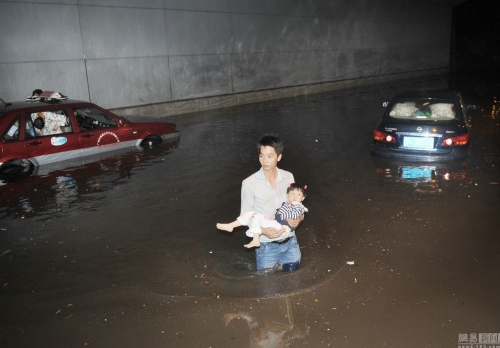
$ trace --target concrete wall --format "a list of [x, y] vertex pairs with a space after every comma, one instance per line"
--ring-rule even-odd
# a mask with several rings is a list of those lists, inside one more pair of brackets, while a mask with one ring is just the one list
[[[36, 88], [59, 91], [75, 99], [89, 100], [107, 108], [123, 108], [184, 101], [205, 97], [232, 97], [237, 102], [249, 102], [241, 95], [257, 95], [261, 98], [287, 94], [268, 92], [277, 89], [297, 92], [296, 86], [315, 84], [334, 86], [340, 81], [363, 81], [385, 76], [402, 77], [417, 73], [430, 74], [449, 67], [452, 0], [145, 0], [68, 0], [0, 1], [0, 97], [6, 101], [21, 100]], [[162, 115], [168, 114], [168, 103], [158, 111]], [[210, 98], [203, 105], [210, 107]]]

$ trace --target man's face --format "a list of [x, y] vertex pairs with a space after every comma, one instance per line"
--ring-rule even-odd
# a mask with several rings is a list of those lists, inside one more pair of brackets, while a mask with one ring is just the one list
[[259, 157], [259, 161], [264, 171], [272, 171], [277, 167], [277, 163], [281, 160], [281, 154], [277, 155], [275, 150], [273, 147], [269, 146], [261, 146], [260, 151]]

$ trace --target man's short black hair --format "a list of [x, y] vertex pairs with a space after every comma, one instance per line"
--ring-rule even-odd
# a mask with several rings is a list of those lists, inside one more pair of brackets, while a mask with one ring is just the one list
[[282, 154], [284, 149], [284, 143], [279, 136], [280, 135], [272, 134], [265, 134], [257, 144], [257, 148], [260, 154], [260, 148], [263, 146], [268, 146], [273, 147], [275, 151], [278, 156]]
[[34, 127], [40, 130], [42, 130], [44, 127], [45, 123], [43, 119], [41, 117], [37, 117], [33, 122]]
[[40, 89], [36, 89], [32, 92], [32, 96], [38, 95], [39, 96], [44, 92]]

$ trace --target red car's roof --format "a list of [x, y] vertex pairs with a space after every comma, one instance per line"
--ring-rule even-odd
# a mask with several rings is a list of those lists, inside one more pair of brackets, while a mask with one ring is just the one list
[[77, 105], [86, 104], [90, 105], [95, 106], [95, 104], [85, 101], [77, 100], [62, 100], [57, 102], [47, 101], [38, 101], [34, 102], [30, 101], [24, 101], [8, 102], [5, 104], [0, 104], [0, 116], [12, 111], [21, 110], [29, 110], [34, 108], [38, 108], [42, 105], [48, 107], [54, 106], [55, 107], [63, 105], [65, 106], [72, 105]]

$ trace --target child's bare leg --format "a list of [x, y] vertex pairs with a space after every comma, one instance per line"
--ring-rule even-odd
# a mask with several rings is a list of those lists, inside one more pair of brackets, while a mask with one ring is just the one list
[[247, 248], [258, 247], [260, 247], [260, 241], [259, 239], [260, 235], [259, 233], [255, 233], [254, 232], [252, 241], [250, 243], [243, 245]]
[[225, 224], [221, 223], [217, 223], [216, 226], [218, 229], [223, 230], [228, 232], [232, 232], [234, 228], [241, 226], [241, 223], [237, 220], [233, 221], [233, 222]]

